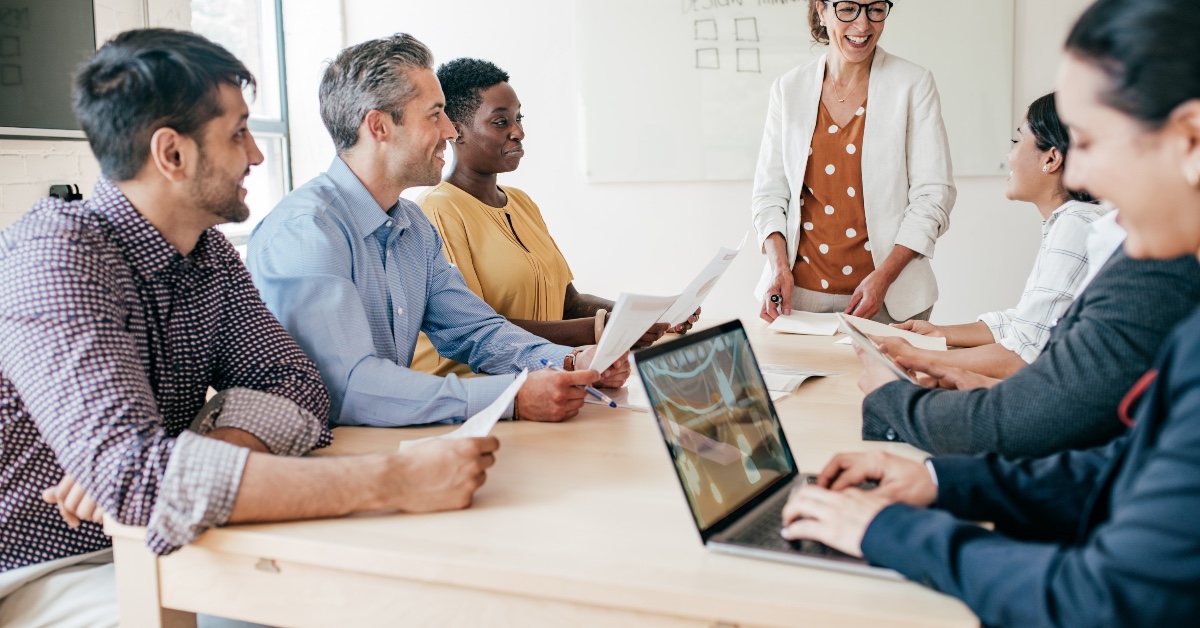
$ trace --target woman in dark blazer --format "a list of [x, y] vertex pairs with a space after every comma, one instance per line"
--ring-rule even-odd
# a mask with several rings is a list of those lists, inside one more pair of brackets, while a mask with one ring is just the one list
[[[839, 455], [824, 469], [817, 487], [799, 489], [783, 510], [784, 537], [815, 539], [962, 599], [988, 626], [1193, 626], [1200, 615], [1200, 373], [1200, 314], [1199, 310], [1183, 321], [1166, 343], [1154, 367], [1126, 394], [1117, 411], [1130, 430], [1105, 447], [1037, 459], [1007, 460], [995, 455], [934, 458], [922, 463], [882, 453]], [[1066, 184], [1117, 204], [1128, 235], [1124, 249], [1130, 257], [1165, 259], [1187, 254], [1200, 256], [1200, 38], [1180, 34], [1200, 32], [1200, 4], [1193, 0], [1099, 0], [1085, 12], [1070, 34], [1059, 77], [1060, 111], [1072, 134], [1073, 146]], [[879, 489], [866, 493], [850, 487], [869, 479], [879, 480]], [[995, 531], [976, 526], [972, 521], [993, 521]]]

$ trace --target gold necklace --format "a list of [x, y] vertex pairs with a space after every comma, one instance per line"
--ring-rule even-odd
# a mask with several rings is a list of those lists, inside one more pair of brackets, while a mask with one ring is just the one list
[[838, 98], [836, 86], [836, 80], [831, 79], [832, 86], [834, 93], [835, 98], [837, 102], [841, 103], [852, 94], [853, 89], [862, 75], [859, 75], [851, 84], [850, 88], [845, 97]]

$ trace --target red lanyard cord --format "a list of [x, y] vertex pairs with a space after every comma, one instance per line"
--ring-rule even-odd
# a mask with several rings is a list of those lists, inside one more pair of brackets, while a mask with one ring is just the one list
[[1129, 412], [1132, 405], [1136, 403], [1154, 381], [1158, 374], [1158, 370], [1152, 369], [1142, 375], [1127, 393], [1118, 406], [1118, 417], [1125, 425], [1132, 428], [1136, 421], [1130, 417]]

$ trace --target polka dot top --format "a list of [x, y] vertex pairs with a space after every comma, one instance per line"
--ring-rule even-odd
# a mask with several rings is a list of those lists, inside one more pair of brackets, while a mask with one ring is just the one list
[[817, 123], [814, 131], [801, 199], [801, 233], [796, 261], [793, 271], [795, 285], [806, 289], [833, 294], [851, 294], [866, 276], [875, 269], [868, 238], [862, 190], [861, 146], [864, 134], [866, 102], [843, 128], [836, 124], [823, 103], [819, 106]]

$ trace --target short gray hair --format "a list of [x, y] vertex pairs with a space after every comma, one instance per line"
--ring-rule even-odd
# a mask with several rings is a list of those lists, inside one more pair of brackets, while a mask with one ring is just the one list
[[395, 123], [401, 124], [403, 108], [416, 96], [416, 88], [409, 76], [409, 71], [416, 69], [433, 69], [433, 56], [429, 48], [409, 34], [399, 33], [386, 38], [372, 40], [346, 48], [326, 68], [319, 89], [320, 112], [324, 124], [333, 139], [337, 152], [341, 153], [353, 147], [358, 141], [358, 130], [368, 112], [377, 110], [390, 114]]

